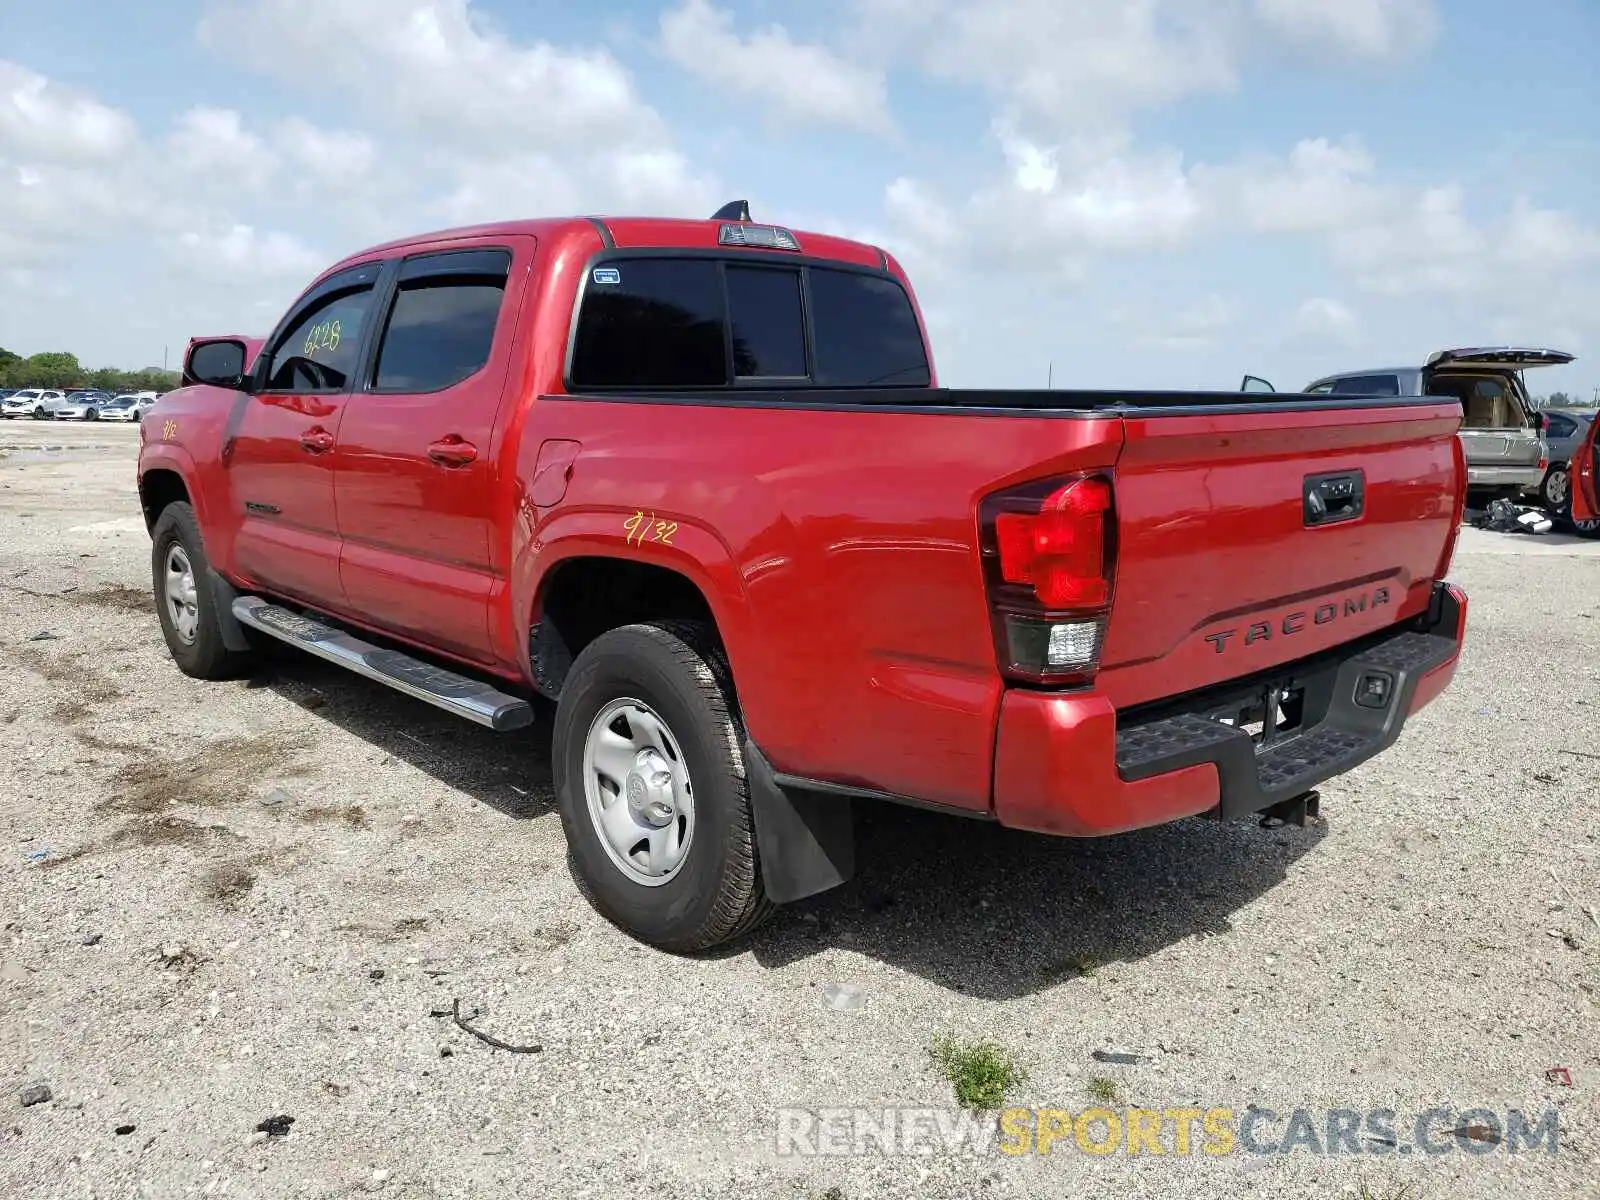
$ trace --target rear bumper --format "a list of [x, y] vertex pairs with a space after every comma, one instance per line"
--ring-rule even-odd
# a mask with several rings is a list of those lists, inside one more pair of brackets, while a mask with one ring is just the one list
[[[1407, 718], [1439, 695], [1453, 678], [1465, 631], [1467, 595], [1451, 585], [1436, 585], [1431, 610], [1420, 620], [1274, 672], [1292, 680], [1305, 696], [1301, 729], [1260, 750], [1246, 732], [1208, 716], [1231, 698], [1258, 693], [1268, 680], [1244, 681], [1150, 709], [1120, 715], [1105, 697], [1092, 693], [1056, 694], [1013, 689], [1003, 697], [997, 746], [994, 795], [995, 817], [1005, 826], [1067, 836], [1102, 836], [1203, 814], [1232, 819], [1292, 798], [1382, 752], [1398, 738]], [[1375, 707], [1356, 703], [1357, 689], [1373, 678], [1384, 680], [1385, 700]]]
[[1537, 466], [1475, 466], [1468, 464], [1468, 484], [1473, 487], [1537, 488], [1541, 485], [1546, 471]]

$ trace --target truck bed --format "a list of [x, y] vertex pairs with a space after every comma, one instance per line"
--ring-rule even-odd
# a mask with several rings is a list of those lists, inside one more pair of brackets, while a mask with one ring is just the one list
[[[1003, 693], [979, 543], [978, 504], [997, 490], [1048, 477], [1098, 471], [1112, 479], [1117, 537], [1114, 590], [1096, 689], [1121, 710], [1245, 677], [1374, 633], [1423, 612], [1455, 531], [1459, 405], [1428, 398], [1273, 397], [1250, 393], [810, 388], [806, 390], [550, 395], [536, 401], [543, 437], [582, 442], [565, 497], [536, 536], [547, 542], [580, 527], [603, 539], [637, 510], [677, 522], [675, 547], [643, 546], [675, 570], [694, 562], [720, 563], [702, 590], [737, 594], [716, 616], [734, 662], [749, 664], [738, 684], [747, 727], [779, 771], [980, 812], [990, 807], [996, 723]], [[1307, 478], [1356, 476], [1363, 492], [1360, 517], [1307, 528]]]

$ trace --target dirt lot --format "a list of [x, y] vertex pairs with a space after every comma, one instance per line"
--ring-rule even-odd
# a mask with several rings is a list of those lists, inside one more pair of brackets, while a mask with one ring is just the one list
[[[905, 1196], [1396, 1197], [1600, 1196], [1600, 684], [1600, 545], [1466, 533], [1455, 573], [1473, 595], [1469, 651], [1455, 685], [1386, 756], [1323, 789], [1325, 823], [1304, 830], [1195, 822], [1095, 843], [1046, 840], [904, 810], [866, 813], [855, 882], [790, 910], [733, 952], [693, 961], [644, 950], [595, 917], [570, 883], [548, 783], [548, 726], [499, 738], [312, 660], [284, 656], [247, 683], [202, 686], [171, 667], [149, 603], [149, 545], [133, 494], [134, 428], [0, 424], [0, 742], [7, 779], [0, 787], [0, 1196], [464, 1196]], [[1016, 1103], [1079, 1110], [1104, 1097], [1113, 1106], [1395, 1109], [1401, 1132], [1425, 1108], [1560, 1111], [1560, 1147], [1553, 1155], [1446, 1137], [1444, 1154], [1088, 1156], [1066, 1140], [1048, 1157], [957, 1151], [927, 1155], [779, 1156], [780, 1107], [954, 1106], [926, 1051], [936, 1033], [996, 1041], [1027, 1070]], [[543, 1050], [519, 1055], [491, 1048], [437, 1014], [457, 999], [487, 1032]], [[843, 1012], [823, 1000], [831, 982], [864, 988], [865, 1007]], [[1094, 1060], [1107, 1046], [1148, 1056], [1134, 1065]], [[278, 1114], [295, 1118], [285, 1137], [255, 1131]], [[40, 1082], [54, 1098], [24, 1107], [20, 1093]], [[1545, 1078], [1553, 1066], [1570, 1068], [1571, 1088]]]

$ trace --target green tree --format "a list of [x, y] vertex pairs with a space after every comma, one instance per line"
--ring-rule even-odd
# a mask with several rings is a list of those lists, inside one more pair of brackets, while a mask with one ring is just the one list
[[1551, 392], [1545, 402], [1547, 407], [1557, 408], [1572, 407], [1578, 403], [1568, 394], [1561, 391]]
[[80, 381], [84, 373], [75, 354], [68, 352], [42, 352], [31, 356], [19, 367], [14, 367], [12, 372], [20, 374], [23, 380], [20, 386], [62, 388], [74, 386]]

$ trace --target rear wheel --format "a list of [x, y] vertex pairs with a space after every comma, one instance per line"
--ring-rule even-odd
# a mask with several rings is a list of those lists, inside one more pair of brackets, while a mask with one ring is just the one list
[[705, 625], [691, 622], [628, 625], [602, 634], [578, 655], [562, 687], [554, 731], [554, 781], [575, 879], [596, 910], [634, 937], [672, 952], [694, 952], [728, 941], [755, 927], [773, 911], [762, 885], [741, 749], [742, 736], [732, 684], [723, 656]]
[[215, 595], [207, 583], [209, 566], [193, 509], [186, 501], [175, 501], [162, 510], [152, 531], [152, 565], [153, 591], [162, 631], [170, 653], [180, 670], [191, 677], [214, 680], [237, 677], [249, 667], [251, 655], [227, 649], [220, 626]]
[[1550, 468], [1540, 486], [1539, 497], [1545, 508], [1553, 513], [1558, 513], [1568, 506], [1570, 501], [1570, 476], [1566, 464], [1560, 464]]

